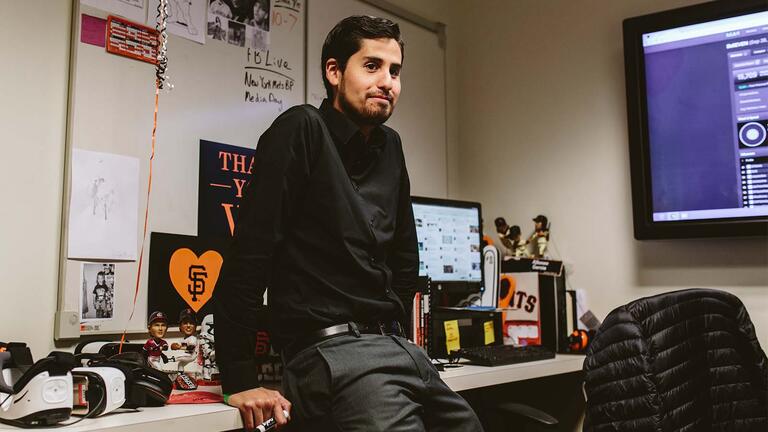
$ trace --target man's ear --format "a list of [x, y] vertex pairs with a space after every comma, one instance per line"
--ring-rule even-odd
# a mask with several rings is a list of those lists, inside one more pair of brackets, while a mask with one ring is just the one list
[[326, 61], [325, 66], [325, 74], [326, 78], [333, 87], [338, 87], [341, 77], [342, 72], [339, 63], [335, 58], [331, 58]]

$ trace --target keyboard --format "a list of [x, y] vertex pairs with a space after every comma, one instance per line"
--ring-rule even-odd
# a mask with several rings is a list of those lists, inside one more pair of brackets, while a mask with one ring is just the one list
[[462, 348], [459, 352], [459, 356], [468, 360], [472, 363], [485, 366], [498, 366], [510, 364], [521, 363], [554, 358], [556, 354], [551, 350], [541, 346], [523, 346], [501, 345], [487, 345], [489, 346]]

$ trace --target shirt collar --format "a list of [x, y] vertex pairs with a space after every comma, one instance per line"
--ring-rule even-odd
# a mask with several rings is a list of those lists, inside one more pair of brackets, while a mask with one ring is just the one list
[[[346, 153], [349, 149], [347, 148], [350, 141], [357, 136], [362, 140], [360, 128], [343, 113], [334, 108], [331, 101], [327, 98], [321, 103], [320, 110], [322, 115], [333, 137], [336, 146], [340, 153]], [[377, 126], [371, 132], [370, 144], [374, 147], [379, 147], [381, 143], [380, 136], [383, 131], [381, 126]]]

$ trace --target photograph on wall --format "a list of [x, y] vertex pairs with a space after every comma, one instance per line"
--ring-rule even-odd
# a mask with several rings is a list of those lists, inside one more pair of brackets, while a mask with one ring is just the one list
[[118, 15], [135, 22], [144, 23], [147, 15], [146, 4], [146, 0], [81, 0], [81, 4], [87, 5], [110, 13]]
[[271, 0], [229, 0], [230, 10], [232, 15], [231, 19], [237, 22], [256, 27], [263, 31], [269, 31], [270, 27], [270, 16]]
[[208, 16], [207, 29], [208, 37], [215, 40], [227, 41], [228, 25], [229, 20], [225, 17], [218, 14], [213, 14], [209, 12]]
[[232, 0], [209, 0], [208, 13], [210, 22], [210, 15], [220, 16], [228, 20], [229, 19], [233, 18], [232, 8], [229, 2]]
[[115, 275], [115, 263], [82, 263], [81, 280], [82, 291], [80, 305], [81, 305], [80, 312], [81, 322], [112, 319], [114, 317], [116, 280]]
[[248, 32], [247, 43], [249, 47], [255, 51], [266, 51], [269, 47], [270, 35], [268, 31], [261, 30], [257, 27], [248, 26]]
[[73, 149], [72, 154], [71, 188], [69, 216], [68, 259], [107, 260], [136, 260], [138, 245], [139, 160], [136, 158], [113, 154]]
[[[205, 43], [204, 27], [206, 23], [206, 14], [207, 0], [168, 0], [168, 9], [167, 28], [169, 33], [203, 44]], [[154, 27], [157, 22], [157, 10], [160, 0], [149, 0], [149, 12], [147, 18], [147, 25]]]
[[234, 21], [230, 21], [228, 25], [228, 42], [233, 45], [244, 47], [246, 38], [246, 27], [244, 24]]
[[229, 239], [233, 234], [237, 219], [237, 214], [246, 185], [251, 177], [254, 161], [255, 149], [229, 145], [211, 141], [201, 140], [199, 153], [198, 220], [198, 235], [218, 237]]

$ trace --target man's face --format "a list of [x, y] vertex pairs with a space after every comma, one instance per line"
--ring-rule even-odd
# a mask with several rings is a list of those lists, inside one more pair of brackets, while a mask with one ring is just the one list
[[185, 321], [180, 324], [179, 328], [182, 334], [186, 336], [190, 336], [194, 334], [196, 329], [196, 327], [195, 323], [189, 321]]
[[402, 53], [399, 45], [396, 40], [388, 38], [380, 39], [363, 39], [359, 50], [349, 58], [345, 70], [341, 71], [333, 58], [326, 63], [326, 76], [331, 84], [336, 88], [334, 100], [334, 107], [343, 112], [355, 123], [362, 126], [375, 126], [384, 123], [392, 114], [401, 90], [400, 76]]
[[149, 332], [152, 337], [157, 338], [163, 338], [167, 330], [167, 323], [160, 321], [154, 321], [149, 327]]

